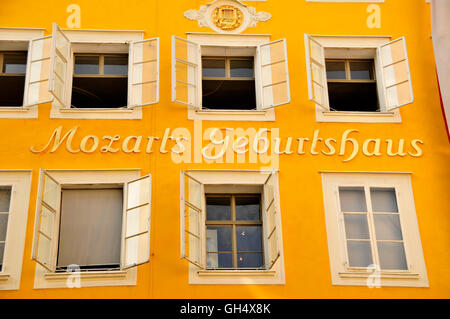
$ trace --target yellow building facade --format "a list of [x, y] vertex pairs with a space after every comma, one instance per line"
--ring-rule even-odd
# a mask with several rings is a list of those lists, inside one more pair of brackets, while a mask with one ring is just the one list
[[[449, 147], [439, 96], [431, 37], [429, 4], [425, 0], [347, 1], [224, 1], [25, 1], [19, 0], [0, 3], [0, 40], [2, 97], [9, 98], [9, 83], [22, 75], [23, 102], [0, 106], [0, 206], [3, 255], [0, 282], [1, 298], [422, 298], [448, 298], [450, 294], [450, 219], [446, 193], [450, 186]], [[74, 87], [106, 89], [101, 98], [114, 104], [88, 105], [94, 100], [80, 98]], [[94, 260], [101, 255], [115, 260], [109, 268]], [[26, 52], [26, 64], [12, 58], [12, 53]], [[89, 207], [83, 204], [84, 192], [88, 192]], [[125, 83], [125, 95], [119, 93], [121, 83]], [[9, 71], [23, 64], [23, 71]], [[231, 104], [219, 104], [232, 98]]]

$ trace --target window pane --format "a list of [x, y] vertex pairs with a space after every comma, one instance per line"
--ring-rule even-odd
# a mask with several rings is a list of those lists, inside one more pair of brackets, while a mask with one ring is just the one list
[[117, 266], [120, 262], [123, 207], [123, 188], [118, 189], [67, 189], [62, 191], [60, 230], [58, 258], [58, 266], [63, 267], [73, 264], [77, 264], [81, 266]]
[[207, 220], [231, 220], [231, 210], [230, 205], [231, 197], [207, 197], [206, 204]]
[[0, 212], [9, 212], [10, 203], [11, 193], [11, 187], [0, 187]]
[[366, 212], [367, 210], [364, 188], [362, 187], [340, 187], [339, 192], [341, 207], [341, 211], [346, 212]]
[[74, 73], [77, 74], [99, 74], [99, 56], [75, 56], [75, 66]]
[[225, 77], [225, 60], [221, 60], [217, 59], [216, 60], [212, 59], [202, 59], [202, 71], [203, 77]]
[[257, 252], [262, 251], [262, 237], [261, 226], [236, 226], [236, 233], [237, 251], [239, 252], [248, 251], [252, 251]]
[[233, 77], [243, 77], [252, 78], [254, 75], [253, 60], [230, 60], [230, 76]]
[[376, 240], [402, 240], [402, 234], [399, 216], [398, 214], [394, 215], [381, 215], [375, 214], [374, 219], [376, 234]]
[[374, 79], [373, 74], [373, 66], [372, 62], [366, 61], [364, 62], [350, 62], [350, 67], [351, 79], [370, 80]]
[[260, 221], [260, 196], [249, 196], [247, 197], [235, 197], [236, 213], [236, 220], [245, 220]]
[[6, 236], [7, 230], [8, 220], [9, 214], [0, 214], [0, 241], [4, 241], [6, 240]]
[[104, 59], [104, 74], [117, 75], [127, 75], [128, 73], [128, 57], [127, 55], [123, 55], [121, 56], [105, 56]]
[[371, 188], [370, 192], [371, 192], [372, 207], [374, 212], [398, 212], [397, 200], [396, 199], [395, 188]]
[[232, 228], [228, 226], [207, 226], [207, 252], [232, 252]]
[[369, 235], [368, 224], [366, 215], [357, 215], [345, 214], [344, 216], [346, 236], [347, 239], [370, 239]]
[[344, 62], [326, 62], [326, 71], [327, 79], [346, 79], [345, 64]]
[[24, 53], [16, 54], [5, 54], [4, 57], [4, 61], [3, 72], [6, 73], [25, 74], [26, 72], [27, 54], [25, 51]]
[[263, 254], [261, 253], [239, 253], [237, 254], [238, 264], [238, 268], [259, 268], [263, 266]]
[[207, 267], [210, 268], [233, 268], [233, 257], [232, 253], [208, 253], [207, 256]]
[[2, 271], [3, 262], [3, 258], [4, 254], [5, 243], [0, 243], [0, 271]]
[[366, 267], [374, 263], [372, 261], [372, 256], [370, 242], [354, 241], [348, 241], [347, 243], [349, 262], [350, 267]]
[[395, 242], [378, 242], [378, 249], [380, 260], [380, 269], [389, 269], [408, 270], [405, 253], [403, 243]]

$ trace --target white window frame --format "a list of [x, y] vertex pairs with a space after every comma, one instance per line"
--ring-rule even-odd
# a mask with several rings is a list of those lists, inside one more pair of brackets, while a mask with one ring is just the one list
[[[281, 218], [278, 172], [270, 171], [220, 170], [189, 170], [180, 174], [180, 244], [182, 261], [189, 266], [189, 284], [285, 284], [284, 263]], [[238, 193], [242, 193], [242, 187], [247, 187], [249, 193], [254, 193], [256, 187], [263, 189], [262, 193], [263, 237], [264, 254], [266, 269], [259, 270], [231, 269], [233, 270], [206, 269], [206, 211], [205, 188], [214, 187], [217, 192], [219, 186], [220, 193], [233, 193], [233, 185]], [[186, 176], [202, 184], [201, 194], [202, 200], [200, 228], [201, 248], [194, 247], [192, 251], [184, 245], [186, 240], [190, 243], [189, 235], [185, 235], [186, 232], [184, 218], [191, 218], [187, 214], [191, 203], [186, 203], [184, 188]], [[273, 201], [268, 202], [266, 183], [273, 183]], [[191, 256], [200, 256], [201, 263], [192, 262]], [[268, 221], [268, 208], [271, 213], [275, 212], [272, 221]], [[189, 249], [189, 255], [186, 254], [186, 249]], [[276, 257], [271, 260], [271, 256]]]
[[[106, 169], [102, 170], [41, 170], [36, 207], [34, 237], [32, 257], [36, 262], [35, 280], [34, 289], [49, 288], [68, 288], [67, 281], [74, 273], [69, 271], [65, 272], [54, 272], [50, 271], [39, 262], [37, 238], [38, 234], [40, 210], [42, 205], [43, 179], [43, 173], [47, 174], [61, 185], [94, 185], [107, 184], [122, 185], [124, 188], [124, 218], [123, 223], [126, 223], [125, 218], [132, 207], [129, 207], [127, 199], [129, 185], [135, 181], [149, 177], [150, 183], [150, 192], [149, 196], [151, 196], [151, 175], [140, 176], [140, 169]], [[143, 249], [139, 246], [139, 258], [141, 262], [134, 264], [128, 264], [127, 259], [126, 241], [133, 237], [151, 236], [150, 222], [151, 216], [150, 210], [151, 206], [151, 198], [144, 209], [149, 209], [148, 233], [129, 236], [129, 227], [122, 226], [122, 234], [121, 255], [121, 263], [123, 267], [117, 270], [103, 271], [83, 271], [76, 274], [80, 279], [80, 287], [108, 286], [125, 286], [136, 285], [137, 275], [137, 266], [148, 262], [150, 258], [150, 249]], [[51, 252], [51, 263], [56, 265], [57, 247], [59, 227], [56, 225], [53, 232], [55, 241], [52, 245]], [[150, 246], [150, 237], [148, 237], [148, 243]]]
[[[44, 29], [38, 28], [12, 28], [0, 27], [0, 46], [2, 50], [20, 50], [27, 51], [28, 56], [25, 76], [24, 101], [22, 106], [0, 107], [0, 118], [38, 118], [38, 108], [37, 104], [31, 105], [27, 103], [26, 92], [28, 91], [27, 84], [28, 84], [27, 77], [30, 77], [31, 70], [29, 61], [28, 59], [30, 55], [30, 40], [44, 36]], [[42, 49], [38, 54], [42, 55]]]
[[[71, 29], [59, 29], [56, 25], [57, 30], [63, 34], [70, 42], [70, 51], [67, 63], [66, 73], [64, 77], [64, 84], [65, 97], [63, 102], [64, 106], [58, 101], [53, 101], [50, 113], [50, 118], [91, 119], [142, 119], [142, 106], [159, 103], [159, 38], [143, 39], [144, 31], [120, 30], [93, 30]], [[70, 103], [71, 99], [73, 74], [74, 57], [75, 53], [127, 53], [129, 58], [128, 73], [128, 105], [123, 108], [87, 108], [79, 109], [67, 107]], [[156, 93], [155, 102], [135, 105], [133, 101], [142, 96], [132, 96], [134, 81], [141, 83], [135, 78], [140, 76], [143, 82], [145, 75], [137, 66], [138, 71], [133, 73], [133, 67], [139, 64], [152, 63], [152, 61], [144, 61], [137, 63], [133, 63], [133, 58], [142, 57], [142, 53], [133, 48], [140, 43], [148, 41], [155, 41], [157, 53], [156, 62]]]
[[[209, 120], [242, 121], [275, 121], [275, 113], [274, 109], [277, 105], [264, 109], [262, 107], [262, 75], [260, 70], [262, 63], [260, 56], [260, 48], [267, 44], [278, 41], [270, 41], [270, 35], [246, 35], [199, 33], [187, 33], [187, 41], [197, 45], [198, 49], [196, 55], [197, 73], [195, 77], [196, 81], [195, 96], [198, 105], [188, 107], [188, 120]], [[213, 47], [215, 46], [219, 47], [238, 48], [254, 48], [254, 55], [256, 99], [257, 110], [212, 110], [202, 109], [201, 101], [202, 91], [202, 71], [201, 67], [202, 47]], [[285, 49], [288, 93], [288, 101], [280, 105], [290, 104], [289, 72], [288, 68], [287, 53]], [[172, 64], [172, 82], [175, 81], [175, 69]], [[174, 91], [172, 100], [176, 102]], [[173, 91], [176, 84], [173, 82]], [[174, 60], [175, 56], [172, 52]]]
[[[311, 79], [309, 61], [310, 61], [309, 52], [309, 41], [314, 41], [320, 44], [324, 50], [336, 48], [337, 49], [354, 49], [355, 53], [359, 49], [363, 50], [368, 49], [373, 50], [374, 54], [375, 76], [377, 80], [377, 89], [379, 102], [382, 111], [376, 112], [354, 112], [344, 111], [334, 112], [328, 110], [328, 93], [326, 93], [326, 98], [325, 105], [321, 106], [316, 103], [315, 106], [316, 122], [349, 122], [372, 123], [401, 123], [400, 111], [398, 107], [389, 111], [384, 110], [386, 103], [386, 99], [384, 85], [384, 79], [379, 48], [392, 41], [391, 36], [347, 36], [313, 35], [305, 34], [304, 38], [305, 42], [306, 58], [308, 82], [310, 93], [310, 100], [313, 99], [311, 95]], [[341, 58], [352, 58], [351, 53], [347, 56]], [[324, 76], [326, 80], [326, 74]]]
[[4, 254], [2, 270], [0, 272], [0, 290], [18, 290], [20, 286], [23, 256], [24, 252], [27, 221], [31, 186], [32, 174], [32, 170], [0, 170], [0, 186], [11, 186], [11, 192], [10, 205]]
[[[375, 279], [379, 278], [378, 285], [383, 286], [414, 287], [428, 287], [427, 275], [415, 209], [410, 173], [350, 172], [325, 172], [321, 172], [327, 236], [330, 261], [331, 276], [333, 285], [368, 286], [368, 280], [374, 280], [373, 284], [378, 283]], [[339, 194], [338, 187], [366, 187], [395, 188], [399, 213], [402, 234], [408, 270], [396, 271], [381, 270], [374, 267], [362, 268], [358, 269], [349, 267], [346, 252], [344, 221], [339, 205]]]

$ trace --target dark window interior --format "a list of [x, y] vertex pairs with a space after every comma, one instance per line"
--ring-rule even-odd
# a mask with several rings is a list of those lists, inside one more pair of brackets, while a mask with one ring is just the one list
[[72, 95], [71, 106], [75, 108], [118, 108], [127, 106], [128, 86], [128, 54], [118, 54], [116, 55], [75, 55], [74, 75], [72, 86]]
[[24, 94], [25, 78], [27, 59], [27, 51], [21, 51], [19, 52], [0, 52], [0, 59], [1, 63], [0, 70], [0, 106], [22, 106]]
[[247, 110], [256, 109], [256, 100], [253, 57], [249, 57], [241, 58], [237, 57], [223, 58], [225, 57], [211, 58], [202, 58], [202, 104], [205, 109]]
[[373, 60], [326, 60], [326, 69], [330, 109], [333, 111], [348, 111], [375, 112], [379, 111], [379, 104], [377, 90], [377, 86], [374, 74], [374, 64]]

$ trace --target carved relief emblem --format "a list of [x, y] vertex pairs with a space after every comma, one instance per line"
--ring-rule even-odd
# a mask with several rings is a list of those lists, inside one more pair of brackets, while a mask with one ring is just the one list
[[199, 11], [192, 9], [185, 12], [184, 16], [189, 19], [198, 21], [199, 26], [204, 27], [209, 27], [215, 31], [221, 33], [239, 33], [250, 27], [255, 27], [258, 22], [271, 19], [271, 14], [266, 12], [256, 12], [255, 8], [247, 6], [238, 0], [217, 0], [200, 7]]
[[238, 28], [242, 25], [243, 19], [243, 12], [236, 7], [229, 5], [222, 5], [222, 6], [215, 8], [212, 13], [212, 20], [214, 24], [218, 27], [223, 30], [234, 30]]

